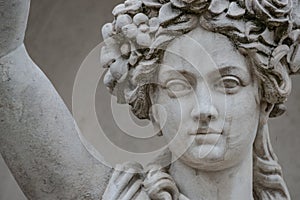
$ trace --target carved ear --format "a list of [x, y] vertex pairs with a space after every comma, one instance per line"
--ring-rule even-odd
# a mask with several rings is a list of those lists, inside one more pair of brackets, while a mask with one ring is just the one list
[[158, 106], [154, 104], [154, 106], [153, 104], [149, 110], [149, 117], [153, 125], [155, 133], [157, 133], [158, 136], [161, 136], [162, 134], [161, 126], [160, 125], [160, 118], [158, 112], [159, 107]]
[[157, 94], [155, 91], [157, 89], [154, 87], [150, 87], [149, 90], [149, 96], [151, 103], [151, 107], [149, 109], [149, 117], [153, 125], [155, 133], [157, 133], [158, 136], [162, 136], [163, 134], [161, 128], [161, 123], [160, 125], [161, 120], [159, 115], [159, 111], [160, 107], [159, 105], [154, 102], [156, 102]]
[[262, 124], [266, 124], [274, 107], [274, 104], [269, 103], [265, 101], [262, 101], [260, 107], [260, 123]]
[[159, 122], [158, 107], [155, 103], [156, 95], [154, 90], [155, 90], [152, 86], [149, 90], [149, 96], [151, 103], [151, 107], [149, 109], [149, 117], [153, 124], [153, 126], [156, 126], [157, 123], [159, 127]]

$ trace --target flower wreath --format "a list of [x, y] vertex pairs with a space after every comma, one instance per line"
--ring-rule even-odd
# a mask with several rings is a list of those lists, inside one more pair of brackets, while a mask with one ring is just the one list
[[102, 33], [105, 43], [101, 53], [101, 66], [109, 69], [104, 78], [104, 82], [112, 94], [116, 95], [119, 103], [131, 104], [133, 113], [141, 119], [149, 118], [150, 99], [147, 95], [151, 81], [162, 56], [163, 48], [176, 37], [188, 32], [200, 24], [206, 29], [226, 35], [240, 51], [250, 56], [257, 67], [258, 75], [263, 83], [263, 97], [266, 101], [275, 105], [270, 117], [278, 116], [284, 112], [283, 104], [291, 90], [290, 74], [300, 73], [300, 18], [295, 10], [299, 9], [296, 0], [221, 0], [127, 0], [122, 4], [118, 5], [113, 9], [114, 21], [103, 26]]

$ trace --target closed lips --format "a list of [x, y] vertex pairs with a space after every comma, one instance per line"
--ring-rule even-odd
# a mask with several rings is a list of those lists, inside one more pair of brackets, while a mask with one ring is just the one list
[[222, 134], [222, 131], [218, 131], [212, 128], [198, 128], [200, 129], [196, 129], [198, 130], [189, 134], [192, 135], [197, 135], [212, 134]]

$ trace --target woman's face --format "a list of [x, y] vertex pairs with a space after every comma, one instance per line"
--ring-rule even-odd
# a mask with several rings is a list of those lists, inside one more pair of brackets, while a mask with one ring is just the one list
[[158, 73], [158, 86], [152, 98], [153, 104], [153, 117], [155, 124], [159, 125], [174, 157], [178, 158], [193, 168], [203, 169], [218, 170], [234, 166], [252, 153], [252, 146], [257, 130], [259, 118], [259, 100], [257, 80], [253, 77], [244, 57], [233, 47], [231, 42], [224, 36], [220, 34], [209, 32], [200, 27], [176, 39], [168, 46], [163, 59], [162, 65]]

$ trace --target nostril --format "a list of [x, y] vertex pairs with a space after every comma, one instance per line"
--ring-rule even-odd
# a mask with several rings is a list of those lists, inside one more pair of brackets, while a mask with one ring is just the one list
[[218, 113], [217, 109], [213, 106], [211, 104], [211, 106], [200, 109], [201, 108], [196, 107], [192, 110], [191, 114], [193, 119], [198, 122], [200, 121], [203, 122], [209, 122], [218, 118]]
[[201, 113], [199, 119], [200, 121], [204, 122], [208, 122], [212, 120], [213, 118], [213, 116], [211, 114], [207, 113]]

